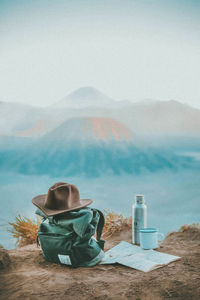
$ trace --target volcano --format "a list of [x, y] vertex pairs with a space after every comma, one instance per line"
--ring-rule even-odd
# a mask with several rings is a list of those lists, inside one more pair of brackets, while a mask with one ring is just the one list
[[55, 104], [54, 103], [54, 107], [60, 107], [77, 108], [77, 109], [89, 107], [109, 107], [115, 105], [117, 102], [111, 98], [104, 94], [94, 87], [86, 86], [87, 87], [82, 87], [76, 90], [71, 93], [66, 97], [60, 101]]
[[133, 134], [131, 130], [122, 123], [116, 120], [111, 118], [91, 117], [81, 117], [79, 118], [72, 118], [66, 121], [56, 128], [49, 133], [44, 136], [44, 139], [52, 142], [57, 141], [70, 142], [68, 141], [74, 140], [81, 141], [85, 140], [96, 141], [100, 140], [106, 142], [115, 140], [116, 141], [129, 141], [133, 139]]

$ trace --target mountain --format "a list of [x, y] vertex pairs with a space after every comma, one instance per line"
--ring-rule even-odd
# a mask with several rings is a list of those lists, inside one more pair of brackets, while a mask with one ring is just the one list
[[31, 126], [23, 130], [15, 131], [14, 135], [16, 136], [23, 137], [28, 137], [39, 136], [46, 132], [48, 129], [48, 124], [47, 120], [45, 120], [39, 119], [41, 120], [36, 120], [35, 123], [31, 124]]
[[38, 137], [44, 134], [65, 120], [66, 120], [66, 114], [63, 114], [63, 117], [59, 118], [62, 112], [58, 112], [58, 119], [53, 118], [53, 109], [37, 107], [20, 103], [6, 102], [0, 102], [0, 137], [6, 136], [15, 137], [28, 137], [26, 138], [34, 137]]
[[125, 125], [132, 129], [139, 135], [148, 136], [167, 136], [165, 137], [174, 136], [200, 136], [200, 110], [173, 100], [168, 101], [144, 102], [135, 103], [133, 106], [121, 108], [119, 112], [117, 111], [111, 111], [110, 116], [116, 119], [123, 121]]
[[94, 107], [99, 108], [99, 107], [104, 108], [115, 107], [126, 105], [130, 102], [126, 101], [116, 101], [109, 97], [104, 94], [95, 88], [94, 87], [86, 86], [87, 87], [82, 87], [69, 94], [69, 95], [57, 103], [53, 105], [54, 107], [61, 108], [74, 108], [78, 109], [90, 107]]
[[[26, 132], [29, 128], [34, 127], [36, 122], [38, 122], [41, 118], [42, 109], [37, 107], [33, 107], [33, 106], [20, 103], [5, 102], [1, 102], [0, 105], [0, 136], [28, 136]], [[42, 131], [42, 123], [40, 127], [38, 124], [38, 129], [33, 130], [33, 133], [30, 132], [30, 136], [34, 134], [35, 133], [36, 135]], [[23, 135], [23, 131], [25, 131], [25, 135]]]
[[[87, 116], [91, 117], [95, 116], [112, 118], [122, 122], [138, 135], [151, 137], [160, 136], [170, 137], [168, 136], [179, 136], [183, 137], [188, 136], [200, 136], [200, 110], [174, 100], [165, 101], [161, 101], [149, 99], [139, 102], [115, 101], [109, 98], [103, 102], [102, 98], [102, 94], [97, 94], [96, 98], [91, 96], [90, 92], [94, 88], [81, 88], [70, 95], [64, 100], [60, 104], [62, 103], [62, 117], [65, 110], [65, 115], [66, 119], [70, 117], [83, 117]], [[54, 106], [54, 112], [58, 120], [61, 113], [58, 106]], [[82, 91], [86, 92], [84, 97]]]
[[155, 137], [167, 139], [177, 137], [181, 138], [190, 137], [199, 138], [200, 134], [200, 110], [174, 100], [166, 101], [155, 101], [148, 99], [142, 102], [131, 103], [126, 101], [115, 101], [92, 87], [84, 87], [77, 90], [53, 106], [45, 108], [34, 107], [17, 103], [0, 103], [0, 136], [6, 135], [10, 136], [31, 137], [37, 137], [42, 136], [61, 125], [68, 120], [74, 118], [108, 118], [117, 120], [133, 131], [135, 135], [149, 141]]
[[133, 139], [133, 134], [130, 129], [126, 127], [123, 123], [111, 118], [91, 117], [80, 117], [78, 118], [72, 118], [64, 122], [59, 126], [48, 133], [41, 139], [43, 140], [53, 142], [61, 141], [64, 143], [68, 143], [72, 141], [85, 141], [89, 142], [102, 141], [108, 142], [117, 141], [129, 141]]

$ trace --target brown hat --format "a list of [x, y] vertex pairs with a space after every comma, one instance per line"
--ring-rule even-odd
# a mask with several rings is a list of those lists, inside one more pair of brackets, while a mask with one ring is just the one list
[[49, 188], [48, 193], [48, 194], [41, 195], [37, 196], [32, 199], [32, 203], [42, 210], [45, 215], [50, 216], [55, 215], [74, 210], [80, 209], [89, 205], [94, 201], [90, 199], [80, 199], [79, 191], [78, 189], [75, 185], [67, 183], [59, 182]]

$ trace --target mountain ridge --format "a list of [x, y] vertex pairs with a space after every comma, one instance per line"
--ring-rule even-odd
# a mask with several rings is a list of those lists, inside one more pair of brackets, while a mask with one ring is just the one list
[[[200, 136], [200, 109], [188, 105], [175, 100], [161, 101], [156, 101], [148, 100], [132, 103], [125, 101], [117, 101], [105, 95], [96, 89], [91, 87], [83, 87], [66, 96], [71, 98], [72, 107], [68, 106], [59, 107], [57, 106], [50, 106], [46, 108], [41, 108], [24, 104], [16, 103], [10, 103], [2, 102], [0, 105], [0, 135], [17, 136], [38, 137], [43, 135], [60, 125], [68, 119], [76, 117], [100, 117], [111, 118], [119, 121], [135, 133], [142, 136], [180, 136]], [[94, 94], [98, 99], [95, 107]], [[85, 98], [81, 96], [85, 93]]]

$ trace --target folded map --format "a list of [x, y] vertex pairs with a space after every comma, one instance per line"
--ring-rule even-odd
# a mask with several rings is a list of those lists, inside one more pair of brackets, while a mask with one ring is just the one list
[[129, 243], [124, 241], [122, 241], [117, 245], [109, 250], [105, 253], [105, 256], [101, 262], [101, 264], [111, 264], [118, 263], [138, 270], [146, 272], [150, 271], [168, 264], [169, 263], [176, 260], [180, 259], [180, 257], [168, 254], [153, 250], [146, 250], [142, 249], [138, 246]]

